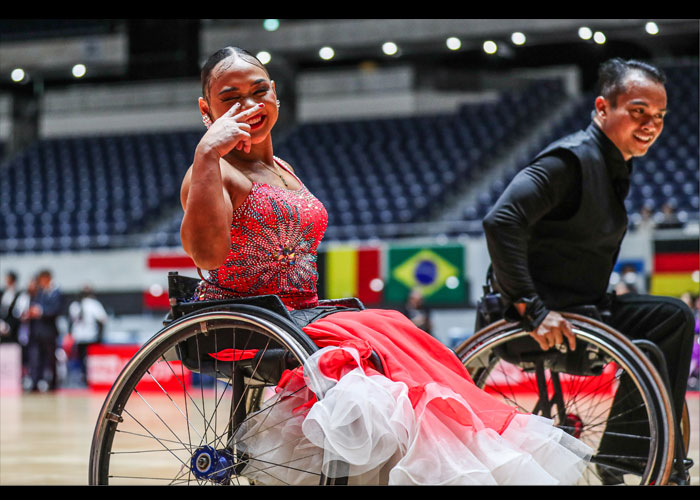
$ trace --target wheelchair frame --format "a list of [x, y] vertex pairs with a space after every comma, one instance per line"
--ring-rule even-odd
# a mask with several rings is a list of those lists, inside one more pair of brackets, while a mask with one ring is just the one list
[[[148, 456], [156, 456], [159, 451], [174, 462], [174, 475], [163, 478], [173, 484], [187, 483], [206, 484], [238, 484], [251, 469], [252, 483], [263, 482], [275, 467], [289, 468], [291, 480], [280, 484], [292, 484], [296, 477], [311, 474], [313, 484], [347, 484], [347, 464], [328, 459], [320, 474], [300, 470], [286, 464], [267, 464], [236, 439], [251, 419], [263, 414], [269, 408], [261, 406], [263, 393], [278, 385], [283, 375], [301, 365], [318, 347], [303, 333], [302, 326], [337, 309], [361, 310], [365, 307], [355, 299], [320, 301], [320, 308], [313, 311], [289, 312], [276, 295], [222, 301], [188, 302], [199, 280], [169, 273], [170, 312], [164, 323], [164, 328], [145, 343], [123, 369], [106, 398], [96, 424], [90, 453], [89, 484], [108, 484], [120, 474], [112, 472], [113, 462], [119, 460], [139, 471], [158, 462], [142, 458], [143, 464], [132, 458], [132, 443], [125, 444], [123, 450], [114, 450], [115, 440], [131, 434], [155, 443], [157, 450], [146, 450]], [[603, 323], [576, 314], [567, 314], [582, 337], [598, 335], [623, 346], [627, 357], [622, 360], [651, 381], [642, 385], [654, 395], [649, 401], [661, 430], [653, 439], [664, 442], [645, 469], [643, 484], [667, 484], [678, 448], [675, 419], [663, 378], [638, 347]], [[121, 430], [126, 420], [134, 419], [128, 405], [145, 403], [144, 411], [152, 421], [160, 420], [170, 434], [176, 434], [156, 412], [138, 386], [147, 377], [153, 378], [184, 419], [186, 436], [196, 432], [200, 438], [188, 441], [177, 437], [176, 448], [169, 446], [173, 439], [155, 435], [144, 423], [138, 422], [141, 431]], [[524, 334], [517, 326], [501, 320], [482, 329], [456, 349], [456, 354], [467, 368], [495, 340]], [[184, 385], [184, 366], [200, 376], [200, 389], [205, 374], [214, 379], [214, 416], [203, 416], [203, 429], [189, 422], [189, 415], [205, 410], [205, 396], [202, 388], [201, 409]], [[180, 362], [183, 411], [156, 379], [154, 368], [166, 365], [172, 373], [171, 361]], [[233, 360], [229, 370], [221, 366], [215, 356], [212, 361], [202, 354], [228, 348], [237, 351], [258, 351], [247, 358]], [[554, 398], [544, 397], [533, 413], [547, 413], [556, 405], [561, 410], [563, 403], [561, 389], [555, 389]], [[224, 413], [221, 434], [210, 440], [207, 432], [218, 434], [218, 409], [225, 396], [231, 400], [229, 411]], [[374, 355], [374, 366], [382, 372], [380, 359]], [[234, 331], [230, 341], [225, 339], [224, 332]], [[226, 384], [219, 395], [217, 391], [222, 379]], [[541, 362], [535, 371], [545, 373]], [[148, 410], [157, 414], [155, 420]], [[133, 475], [128, 481], [139, 479]]]

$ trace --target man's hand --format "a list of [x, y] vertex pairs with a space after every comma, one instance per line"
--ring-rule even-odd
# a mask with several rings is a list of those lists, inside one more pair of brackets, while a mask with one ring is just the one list
[[555, 311], [550, 311], [542, 322], [534, 332], [529, 332], [529, 335], [535, 339], [543, 350], [549, 350], [551, 347], [558, 346], [564, 342], [564, 337], [568, 340], [569, 346], [572, 351], [576, 349], [576, 340], [575, 335], [572, 331], [571, 325], [562, 315]]

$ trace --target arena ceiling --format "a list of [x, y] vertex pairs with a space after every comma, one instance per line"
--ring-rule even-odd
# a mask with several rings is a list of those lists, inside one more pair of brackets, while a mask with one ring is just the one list
[[[246, 48], [252, 52], [266, 51], [272, 55], [272, 64], [282, 64], [290, 70], [366, 63], [401, 63], [484, 66], [565, 64], [599, 58], [600, 54], [615, 53], [622, 56], [652, 59], [676, 57], [698, 57], [698, 19], [656, 19], [660, 33], [651, 36], [644, 30], [649, 19], [280, 19], [276, 30], [268, 31], [263, 26], [263, 19], [57, 19], [2, 19], [0, 23], [0, 72], [3, 88], [8, 88], [10, 71], [20, 66], [47, 84], [71, 82], [70, 67], [79, 62], [89, 65], [89, 70], [83, 81], [117, 80], [195, 76], [203, 58], [221, 46], [232, 44]], [[583, 25], [605, 34], [606, 43], [602, 45], [579, 38], [578, 31]], [[483, 44], [487, 39], [498, 43], [500, 51], [491, 57], [484, 55]], [[527, 42], [522, 47], [510, 43], [511, 34], [516, 31], [526, 34]], [[398, 53], [388, 56], [380, 51], [385, 41], [397, 43]], [[331, 46], [335, 53], [333, 60], [325, 61], [319, 57], [319, 48]], [[458, 37], [462, 46], [456, 51], [447, 50], [445, 42], [448, 37]]]

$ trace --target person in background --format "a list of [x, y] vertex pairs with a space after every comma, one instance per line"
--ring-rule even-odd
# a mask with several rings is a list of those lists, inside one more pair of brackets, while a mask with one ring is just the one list
[[413, 289], [410, 293], [404, 308], [404, 314], [419, 328], [427, 333], [431, 333], [431, 327], [430, 314], [429, 310], [425, 307], [422, 293], [417, 289]]
[[30, 302], [28, 310], [24, 313], [24, 317], [29, 323], [28, 357], [31, 386], [30, 390], [42, 392], [53, 391], [57, 388], [56, 351], [59, 334], [57, 323], [57, 318], [61, 311], [62, 305], [62, 295], [58, 287], [54, 284], [51, 271], [44, 269], [37, 274], [37, 293]]
[[18, 287], [18, 278], [16, 272], [10, 271], [6, 273], [6, 286], [2, 292], [0, 300], [0, 342], [17, 342], [18, 329], [20, 321], [15, 312], [15, 306], [20, 295]]
[[656, 225], [652, 208], [649, 203], [645, 203], [640, 211], [640, 216], [638, 221], [634, 229], [640, 231], [645, 231], [649, 232], [655, 229]]
[[668, 201], [663, 204], [662, 209], [662, 216], [658, 222], [656, 226], [659, 229], [678, 229], [683, 227], [683, 222], [679, 218], [676, 212], [675, 205], [672, 201]]
[[14, 307], [14, 314], [19, 320], [17, 332], [17, 339], [22, 349], [22, 374], [23, 386], [28, 390], [31, 386], [31, 379], [29, 376], [29, 349], [31, 321], [28, 314], [30, 305], [38, 293], [38, 287], [36, 277], [32, 277], [29, 281], [25, 290], [21, 290]]
[[93, 344], [99, 344], [103, 342], [104, 330], [108, 319], [108, 315], [100, 301], [96, 298], [91, 287], [86, 285], [82, 290], [78, 300], [72, 302], [69, 306], [68, 312], [69, 320], [69, 331], [72, 337], [80, 365], [81, 377], [81, 382], [87, 385], [87, 351], [89, 346]]

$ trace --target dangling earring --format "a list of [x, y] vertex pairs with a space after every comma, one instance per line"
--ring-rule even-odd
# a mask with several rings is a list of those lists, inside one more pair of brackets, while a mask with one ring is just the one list
[[278, 98], [276, 101], [277, 108], [279, 109], [280, 107], [280, 101]]
[[207, 114], [203, 114], [202, 116], [202, 120], [207, 129], [208, 129], [211, 127], [212, 123], [210, 118]]

